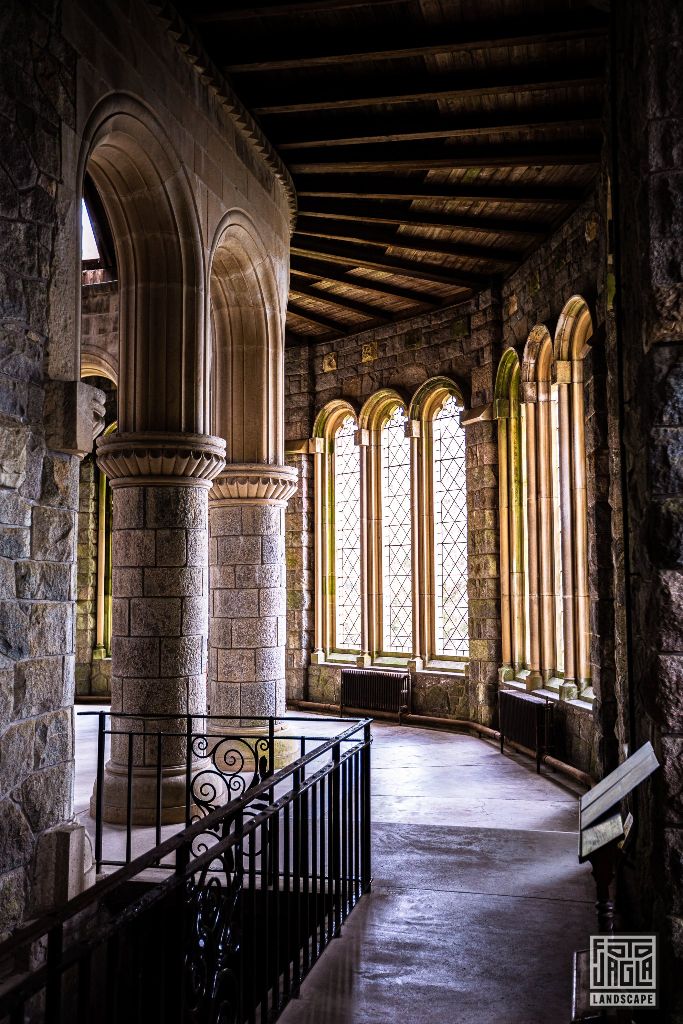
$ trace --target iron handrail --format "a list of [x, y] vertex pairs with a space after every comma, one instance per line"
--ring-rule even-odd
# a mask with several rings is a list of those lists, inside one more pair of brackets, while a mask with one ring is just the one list
[[[309, 753], [284, 767], [236, 798], [210, 812], [200, 819], [105, 877], [98, 880], [93, 886], [69, 900], [64, 906], [43, 916], [36, 921], [16, 931], [0, 945], [0, 961], [14, 956], [18, 947], [34, 942], [61, 926], [117, 888], [122, 883], [130, 880], [148, 868], [153, 868], [168, 855], [183, 847], [190, 849], [192, 840], [220, 823], [226, 817], [237, 814], [286, 779], [342, 742], [347, 741], [362, 727], [366, 736], [358, 745], [359, 749], [369, 746], [372, 740], [368, 734], [372, 718], [353, 720], [353, 724], [342, 733], [329, 739]], [[217, 848], [227, 849], [235, 833], [231, 833], [205, 853], [193, 858], [191, 864], [192, 873], [202, 869], [206, 857], [210, 862], [218, 857]], [[337, 767], [337, 763], [324, 767], [309, 777], [311, 782], [319, 775], [324, 776]], [[246, 827], [250, 831], [263, 821], [262, 813], [250, 819]], [[158, 884], [159, 893], [165, 892], [175, 876], [171, 876]], [[110, 712], [85, 712], [85, 714], [105, 715]], [[349, 749], [343, 757], [350, 757], [354, 751]], [[146, 715], [147, 719], [155, 719], [157, 715]], [[284, 796], [291, 797], [294, 789]], [[277, 802], [268, 805], [275, 807]]]

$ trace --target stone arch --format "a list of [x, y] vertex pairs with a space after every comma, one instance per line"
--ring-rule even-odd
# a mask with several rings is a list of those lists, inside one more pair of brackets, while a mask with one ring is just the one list
[[213, 362], [211, 403], [213, 432], [226, 438], [229, 462], [280, 465], [284, 458], [283, 422], [284, 330], [284, 303], [281, 298], [287, 283], [278, 281], [272, 262], [251, 219], [242, 210], [231, 210], [222, 219], [217, 229], [210, 257], [210, 294]]
[[379, 430], [384, 419], [389, 415], [399, 406], [403, 406], [407, 415], [410, 403], [396, 390], [389, 388], [383, 388], [368, 398], [361, 409], [359, 416], [359, 425], [361, 429]]
[[551, 378], [553, 355], [553, 342], [548, 328], [543, 324], [538, 324], [533, 328], [528, 337], [524, 350], [522, 362], [522, 382], [532, 384], [542, 381], [550, 383]]
[[582, 360], [588, 351], [588, 343], [593, 335], [593, 321], [589, 307], [585, 299], [579, 295], [574, 295], [565, 304], [560, 315], [555, 333], [554, 352], [556, 360]]
[[449, 396], [453, 396], [457, 399], [460, 406], [464, 407], [464, 399], [461, 388], [447, 376], [436, 376], [424, 382], [416, 391], [411, 400], [408, 410], [410, 420], [430, 420], [439, 410]]
[[79, 172], [81, 186], [87, 171], [99, 193], [113, 233], [119, 277], [120, 313], [119, 356], [119, 427], [121, 434], [146, 432], [207, 433], [206, 360], [204, 329], [204, 269], [198, 214], [186, 173], [160, 123], [146, 105], [129, 94], [110, 94], [93, 110], [84, 133]]
[[358, 415], [353, 405], [348, 401], [341, 399], [329, 401], [320, 411], [315, 420], [312, 434], [313, 438], [331, 438], [341, 422], [350, 415], [358, 425]]

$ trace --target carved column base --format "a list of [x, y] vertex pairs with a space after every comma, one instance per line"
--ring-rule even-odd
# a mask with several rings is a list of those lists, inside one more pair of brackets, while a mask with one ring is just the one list
[[[155, 825], [157, 820], [157, 786], [156, 769], [134, 765], [132, 775], [131, 825]], [[127, 766], [117, 764], [110, 760], [105, 767], [103, 786], [103, 820], [111, 824], [125, 825], [127, 821], [128, 777]], [[184, 765], [171, 766], [162, 767], [161, 804], [161, 824], [184, 824], [186, 815], [186, 771]], [[90, 802], [90, 814], [94, 819], [96, 812], [96, 782]]]

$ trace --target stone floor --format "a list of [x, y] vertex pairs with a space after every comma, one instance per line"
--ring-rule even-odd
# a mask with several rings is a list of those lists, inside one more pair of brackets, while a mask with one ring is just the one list
[[[562, 1024], [569, 1019], [572, 950], [586, 946], [594, 920], [592, 881], [589, 868], [577, 863], [578, 788], [549, 772], [537, 777], [534, 766], [521, 756], [501, 756], [494, 744], [465, 735], [376, 723], [373, 727], [373, 890], [352, 913], [340, 937], [331, 944], [281, 1018], [282, 1024]], [[96, 718], [77, 718], [76, 812], [91, 830], [88, 805], [96, 760]], [[134, 853], [153, 844], [153, 830], [138, 830]], [[123, 844], [120, 832], [112, 826], [105, 837], [105, 850]]]

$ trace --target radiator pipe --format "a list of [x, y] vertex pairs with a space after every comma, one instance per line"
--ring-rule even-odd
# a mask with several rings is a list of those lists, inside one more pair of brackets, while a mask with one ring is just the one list
[[[446, 718], [411, 714], [401, 714], [399, 724], [456, 731], [467, 731], [495, 741], [500, 741], [500, 731], [470, 720]], [[589, 789], [595, 785], [595, 780], [588, 774], [545, 753], [542, 758], [542, 763], [553, 770], [565, 775]], [[328, 713], [339, 714], [339, 705], [299, 700], [301, 701], [288, 700], [288, 708], [316, 713]], [[397, 722], [395, 713], [379, 711], [367, 712], [360, 709], [344, 706], [344, 713], [362, 716], [369, 713], [372, 718]], [[506, 744], [515, 750], [536, 760], [535, 752], [517, 742], [505, 739]]]

